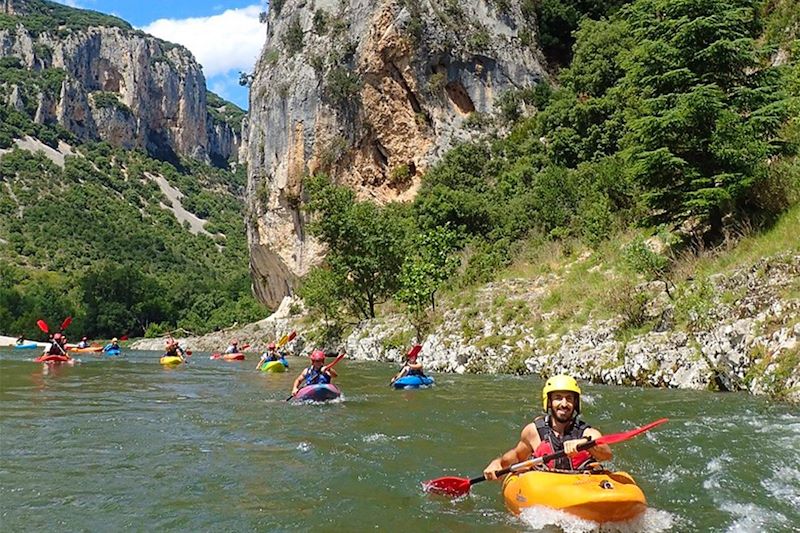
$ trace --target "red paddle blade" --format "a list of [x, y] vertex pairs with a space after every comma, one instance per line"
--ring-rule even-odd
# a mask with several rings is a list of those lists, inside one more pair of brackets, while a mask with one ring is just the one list
[[467, 494], [470, 489], [470, 479], [450, 476], [435, 479], [422, 483], [423, 491], [432, 493], [458, 497]]
[[128, 336], [126, 335], [124, 335], [120, 337], [119, 340], [123, 341], [127, 341], [128, 340]]
[[322, 368], [325, 370], [328, 370], [332, 368], [344, 358], [346, 354], [345, 353], [341, 353], [329, 364]]
[[222, 354], [217, 352], [211, 354], [210, 359], [218, 359], [222, 357]]
[[297, 333], [297, 332], [293, 330], [288, 336], [288, 340], [287, 342], [292, 340], [296, 337]]
[[38, 325], [39, 329], [45, 333], [49, 333], [49, 328], [47, 324], [43, 319], [39, 319], [37, 322], [37, 327]]
[[71, 323], [73, 319], [71, 318], [73, 317], [69, 316], [65, 318], [61, 325], [61, 331], [65, 330]]
[[407, 357], [410, 358], [414, 357], [418, 355], [422, 348], [422, 346], [418, 344], [411, 348], [407, 354]]
[[662, 418], [644, 426], [625, 432], [613, 434], [605, 435], [596, 440], [596, 445], [609, 444], [613, 444], [627, 440], [651, 429], [668, 421], [668, 418]]

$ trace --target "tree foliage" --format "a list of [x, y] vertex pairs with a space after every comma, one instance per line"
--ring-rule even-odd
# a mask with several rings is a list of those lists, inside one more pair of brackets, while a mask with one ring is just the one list
[[381, 208], [369, 202], [356, 202], [354, 193], [350, 189], [332, 184], [326, 176], [318, 176], [308, 180], [307, 188], [309, 196], [307, 207], [314, 218], [309, 227], [310, 232], [329, 246], [327, 263], [343, 282], [342, 295], [356, 315], [365, 318], [373, 318], [375, 314], [375, 305], [395, 293], [398, 286], [398, 276], [404, 254], [403, 245], [406, 229], [403, 215], [390, 208]]

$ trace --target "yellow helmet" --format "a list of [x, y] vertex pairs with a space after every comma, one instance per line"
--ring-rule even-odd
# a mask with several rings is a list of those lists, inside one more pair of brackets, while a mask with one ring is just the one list
[[580, 400], [581, 390], [576, 380], [570, 376], [561, 374], [551, 377], [547, 380], [542, 392], [543, 411], [548, 412], [549, 395], [551, 392], [558, 391], [570, 391], [576, 393], [578, 397], [576, 402], [575, 409], [576, 414], [580, 414]]

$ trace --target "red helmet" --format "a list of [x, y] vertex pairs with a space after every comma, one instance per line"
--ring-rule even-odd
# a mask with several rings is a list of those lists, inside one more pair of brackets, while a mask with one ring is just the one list
[[269, 350], [273, 350], [276, 349], [276, 346], [274, 342], [270, 342], [267, 347]]
[[312, 362], [315, 361], [324, 361], [325, 359], [325, 355], [323, 351], [318, 349], [312, 352], [310, 356]]
[[53, 336], [53, 340], [57, 341], [61, 339], [62, 338], [62, 334], [60, 333], [55, 333]]

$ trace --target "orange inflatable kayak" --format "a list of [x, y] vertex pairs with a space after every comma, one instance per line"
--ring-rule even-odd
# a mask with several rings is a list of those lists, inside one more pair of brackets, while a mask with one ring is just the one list
[[98, 353], [102, 351], [102, 346], [92, 346], [85, 348], [69, 347], [67, 352], [76, 353]]
[[518, 514], [527, 507], [542, 506], [560, 510], [585, 519], [600, 523], [625, 521], [641, 515], [647, 508], [644, 494], [630, 475], [624, 472], [594, 471], [590, 473], [566, 473], [534, 470], [525, 473], [508, 475], [503, 484], [503, 495], [506, 506], [511, 512]]

